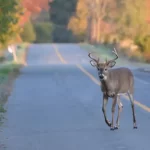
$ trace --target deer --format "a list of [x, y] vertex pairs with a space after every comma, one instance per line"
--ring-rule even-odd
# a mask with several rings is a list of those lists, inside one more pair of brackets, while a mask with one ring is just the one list
[[[114, 130], [118, 129], [120, 125], [119, 126], [120, 114], [122, 110], [123, 106], [123, 105], [120, 100], [120, 96], [123, 94], [127, 94], [131, 103], [132, 112], [133, 122], [133, 129], [137, 129], [135, 113], [134, 98], [133, 99], [134, 89], [134, 78], [133, 74], [129, 68], [125, 67], [113, 68], [116, 64], [116, 61], [119, 57], [117, 52], [115, 48], [114, 49], [111, 53], [115, 54], [115, 58], [114, 58], [110, 60], [105, 59], [105, 61], [104, 62], [100, 62], [100, 58], [96, 59], [90, 55], [92, 55], [92, 52], [91, 52], [87, 55], [91, 58], [90, 63], [92, 66], [97, 68], [99, 78], [101, 85], [101, 91], [103, 94], [103, 98], [102, 111], [104, 116], [105, 122], [110, 128], [110, 130]], [[112, 118], [111, 123], [107, 118], [106, 111], [106, 107], [108, 102], [108, 98], [112, 98], [112, 106], [111, 110]], [[116, 103], [118, 106], [118, 115], [116, 121], [116, 125], [114, 125], [114, 118]]]

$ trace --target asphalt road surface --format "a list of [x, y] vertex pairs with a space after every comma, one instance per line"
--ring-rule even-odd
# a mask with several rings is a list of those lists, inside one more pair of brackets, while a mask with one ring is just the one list
[[[0, 128], [0, 150], [150, 150], [150, 99], [149, 95], [150, 89], [150, 73], [139, 72], [137, 69], [132, 70], [135, 76], [135, 86], [136, 114], [138, 129], [133, 129], [131, 105], [129, 101], [122, 96], [122, 102], [124, 106], [123, 111], [121, 114], [120, 126], [120, 130], [111, 131], [109, 127], [105, 124], [102, 111], [102, 95], [99, 84], [96, 69], [90, 65], [87, 51], [81, 49], [78, 45], [72, 44], [57, 44], [53, 45], [47, 44], [32, 44], [28, 54], [27, 63], [28, 65], [21, 70], [21, 75], [16, 79], [12, 93], [8, 101], [5, 106], [7, 110], [4, 121]], [[111, 119], [111, 98], [107, 107], [108, 114], [108, 118]]]

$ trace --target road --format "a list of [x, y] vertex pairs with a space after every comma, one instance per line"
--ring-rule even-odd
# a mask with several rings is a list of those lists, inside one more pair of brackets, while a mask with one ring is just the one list
[[[135, 76], [135, 99], [137, 103], [136, 107], [136, 113], [138, 129], [137, 130], [133, 129], [131, 106], [129, 101], [122, 96], [122, 102], [124, 106], [121, 116], [120, 128], [119, 130], [111, 131], [105, 123], [101, 109], [102, 107], [102, 94], [100, 90], [96, 69], [92, 67], [89, 63], [88, 53], [77, 45], [73, 44], [32, 44], [29, 50], [27, 61], [27, 66], [21, 69], [21, 75], [16, 79], [12, 93], [5, 106], [7, 110], [4, 122], [0, 128], [0, 150], [79, 150], [150, 150], [150, 141], [149, 143], [150, 135], [150, 100], [149, 96], [150, 78], [150, 73], [139, 72], [137, 69], [132, 70]], [[109, 120], [111, 116], [111, 101], [110, 99], [107, 108]]]

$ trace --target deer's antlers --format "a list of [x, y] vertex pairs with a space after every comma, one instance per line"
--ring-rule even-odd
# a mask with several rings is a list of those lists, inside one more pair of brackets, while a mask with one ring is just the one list
[[95, 61], [98, 65], [99, 61], [99, 57], [97, 60], [95, 58], [91, 57], [92, 52], [87, 55], [92, 59], [90, 62]]
[[112, 52], [117, 56], [113, 59], [108, 61], [107, 63], [109, 63], [115, 61], [117, 58], [118, 60], [118, 54], [115, 48], [114, 49]]

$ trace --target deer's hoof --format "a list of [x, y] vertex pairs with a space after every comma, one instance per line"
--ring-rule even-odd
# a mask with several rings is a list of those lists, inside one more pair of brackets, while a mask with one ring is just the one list
[[115, 131], [116, 130], [120, 128], [117, 126], [114, 127]]
[[108, 123], [108, 126], [111, 127], [111, 123]]
[[110, 130], [114, 131], [116, 129], [113, 127], [111, 127]]

